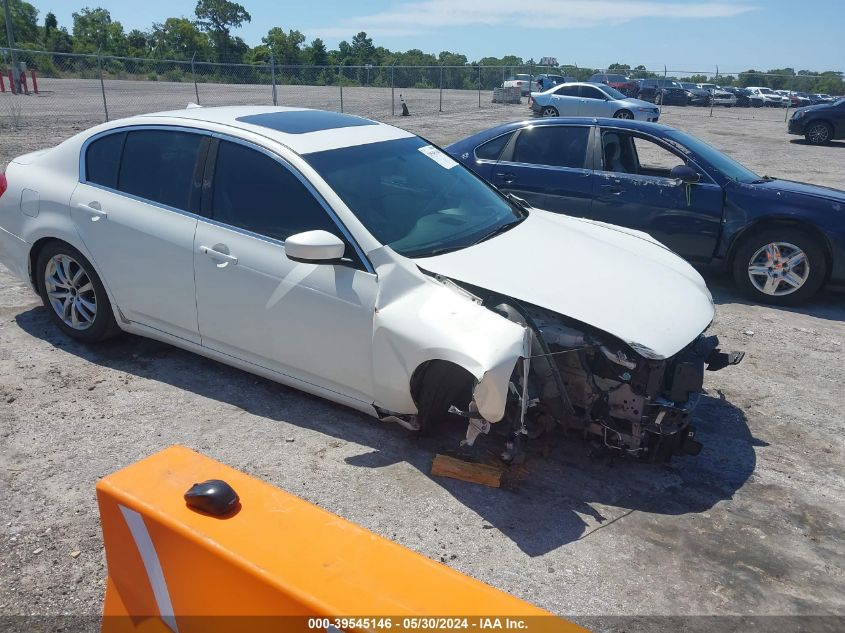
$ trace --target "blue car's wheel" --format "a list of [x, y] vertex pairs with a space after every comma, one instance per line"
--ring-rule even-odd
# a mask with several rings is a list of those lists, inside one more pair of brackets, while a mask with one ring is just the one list
[[825, 252], [814, 238], [801, 231], [789, 228], [772, 227], [754, 233], [744, 238], [737, 248], [733, 260], [733, 275], [736, 283], [746, 295], [759, 302], [780, 305], [794, 305], [804, 302], [817, 292], [824, 282], [827, 270]]

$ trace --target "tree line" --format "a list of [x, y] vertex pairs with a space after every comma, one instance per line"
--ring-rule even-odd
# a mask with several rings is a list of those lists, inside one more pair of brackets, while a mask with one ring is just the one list
[[[269, 80], [267, 67], [272, 59], [279, 83], [333, 84], [338, 82], [358, 85], [462, 88], [469, 89], [497, 87], [509, 74], [551, 72], [585, 80], [598, 70], [571, 66], [546, 67], [514, 55], [470, 60], [462, 53], [443, 51], [436, 55], [417, 49], [397, 52], [376, 44], [362, 31], [330, 51], [319, 36], [309, 41], [299, 30], [271, 27], [258, 45], [252, 47], [231, 32], [253, 19], [245, 6], [230, 0], [197, 0], [193, 18], [173, 17], [152, 24], [148, 30], [133, 29], [128, 32], [105, 8], [83, 8], [73, 13], [70, 27], [58, 24], [55, 14], [48, 12], [40, 22], [38, 9], [24, 0], [8, 0], [16, 48], [44, 51], [55, 55], [20, 55], [23, 60], [46, 76], [87, 76], [96, 71], [89, 60], [76, 60], [60, 55], [69, 53], [98, 54], [106, 58], [103, 70], [112, 77], [141, 76], [151, 79], [184, 80], [188, 66], [172, 65], [165, 69], [159, 60], [195, 61], [193, 76], [201, 81], [262, 82]], [[732, 76], [693, 75], [674, 79], [742, 86], [759, 85], [779, 89], [844, 94], [845, 88], [842, 72], [784, 69], [750, 70]], [[616, 63], [606, 70], [638, 78], [663, 77], [643, 67]], [[251, 69], [214, 67], [209, 64], [242, 64], [256, 67]], [[9, 47], [5, 29], [0, 29], [0, 46]]]

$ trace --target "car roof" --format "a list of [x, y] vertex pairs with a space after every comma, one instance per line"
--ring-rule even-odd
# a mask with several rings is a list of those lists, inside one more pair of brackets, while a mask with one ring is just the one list
[[163, 118], [169, 124], [177, 125], [181, 122], [189, 122], [194, 126], [202, 127], [202, 123], [215, 124], [260, 135], [280, 143], [299, 154], [304, 154], [390, 140], [414, 137], [411, 133], [396, 127], [349, 114], [304, 108], [268, 106], [221, 106], [217, 107], [190, 107], [185, 109], [145, 114], [112, 122], [116, 128], [128, 125], [160, 124]]
[[509, 132], [529, 126], [538, 127], [553, 125], [597, 125], [609, 126], [643, 132], [665, 131], [672, 131], [676, 129], [663, 124], [640, 121], [613, 118], [575, 117], [550, 117], [539, 119], [531, 119], [503, 124], [483, 131], [467, 137], [450, 145], [446, 149], [455, 149], [460, 148], [465, 151], [474, 148], [488, 140]]

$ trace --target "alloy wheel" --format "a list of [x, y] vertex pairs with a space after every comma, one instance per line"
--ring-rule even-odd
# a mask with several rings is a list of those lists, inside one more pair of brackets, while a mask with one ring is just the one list
[[818, 123], [810, 127], [807, 132], [807, 135], [812, 143], [817, 144], [823, 144], [829, 140], [830, 132], [828, 126], [822, 123]]
[[806, 282], [810, 274], [810, 263], [805, 252], [795, 245], [784, 242], [773, 242], [762, 247], [755, 252], [748, 265], [748, 274], [752, 284], [761, 293], [772, 296], [783, 296], [791, 294], [800, 289]]
[[96, 318], [97, 310], [97, 299], [93, 283], [87, 271], [75, 259], [65, 254], [56, 254], [48, 261], [44, 275], [45, 290], [50, 304], [61, 320], [68, 326], [75, 330], [82, 331], [86, 330], [92, 326]]
[[542, 116], [545, 117], [554, 117], [558, 116], [558, 112], [557, 111], [554, 107], [548, 106], [542, 109]]

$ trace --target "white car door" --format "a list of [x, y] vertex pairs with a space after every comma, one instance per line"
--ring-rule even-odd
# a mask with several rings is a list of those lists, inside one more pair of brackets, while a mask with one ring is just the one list
[[562, 85], [556, 89], [552, 96], [552, 104], [557, 110], [560, 116], [569, 117], [578, 115], [579, 106], [578, 85]]
[[[203, 346], [362, 402], [372, 403], [372, 337], [377, 277], [351, 246], [350, 239], [331, 217], [327, 207], [298, 173], [279, 158], [262, 149], [234, 141], [220, 140], [210, 160], [214, 162], [213, 182], [202, 204], [209, 218], [198, 221], [194, 252], [199, 327]], [[322, 264], [300, 263], [286, 258], [283, 240], [290, 235], [316, 229], [327, 230], [349, 243], [343, 262]]]
[[186, 131], [161, 127], [113, 132], [96, 138], [84, 147], [80, 181], [71, 198], [71, 214], [80, 236], [114, 297], [122, 314], [129, 320], [193, 342], [199, 342], [196, 305], [194, 298], [193, 241], [197, 219], [193, 211], [199, 210], [201, 178], [197, 177], [210, 136]]

